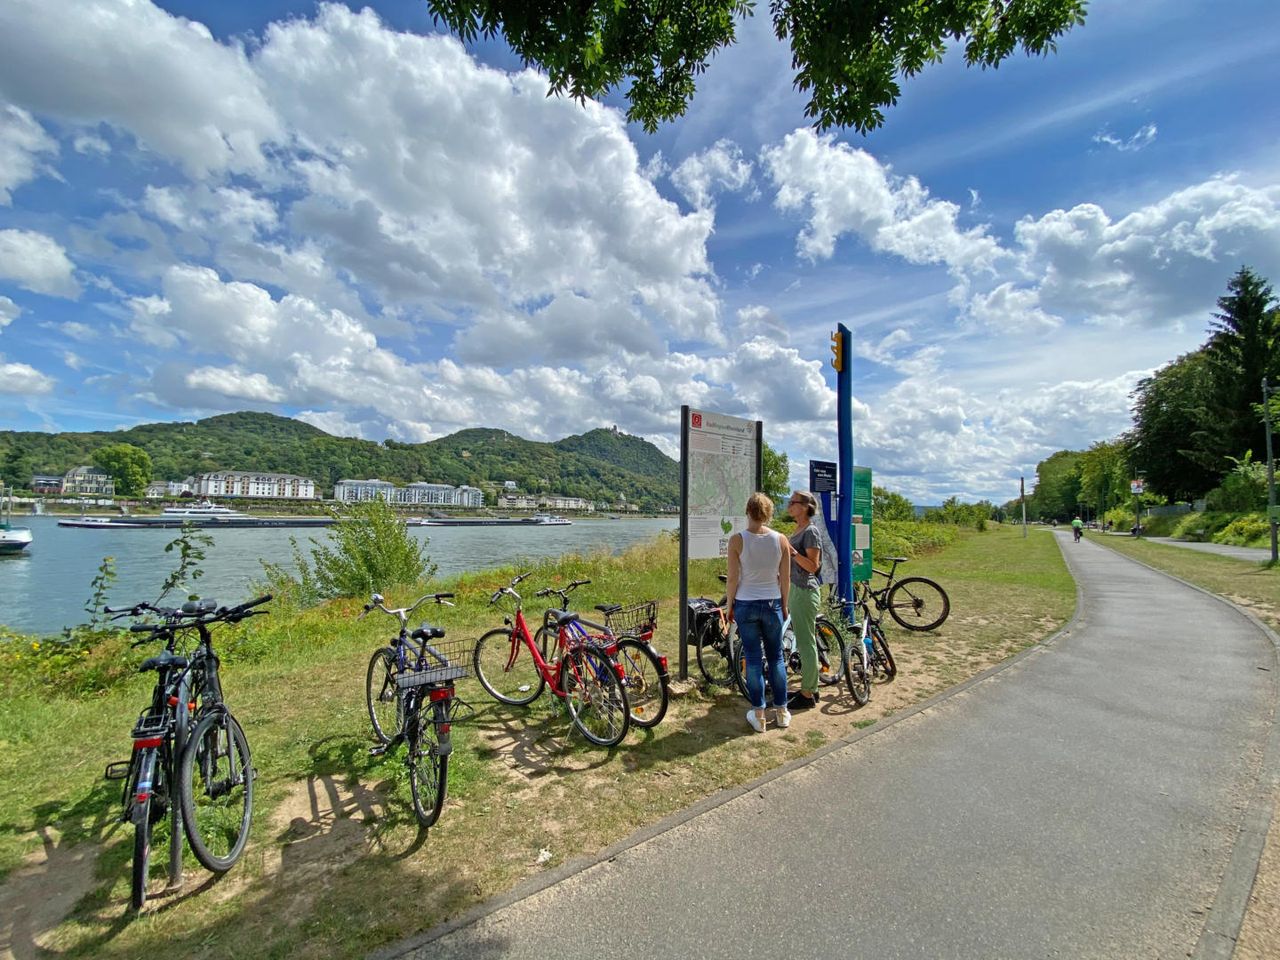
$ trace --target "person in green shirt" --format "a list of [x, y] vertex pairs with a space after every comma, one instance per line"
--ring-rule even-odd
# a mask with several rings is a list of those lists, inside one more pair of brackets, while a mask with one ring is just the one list
[[1079, 516], [1076, 516], [1072, 521], [1073, 534], [1075, 542], [1079, 542], [1082, 536], [1084, 526], [1083, 522]]

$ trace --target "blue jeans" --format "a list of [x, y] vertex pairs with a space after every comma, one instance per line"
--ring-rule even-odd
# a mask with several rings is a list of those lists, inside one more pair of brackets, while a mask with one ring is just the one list
[[734, 616], [746, 663], [746, 678], [747, 698], [756, 710], [765, 710], [765, 668], [767, 663], [768, 679], [775, 707], [786, 707], [788, 700], [786, 674], [782, 653], [782, 627], [781, 600], [737, 600], [734, 606]]

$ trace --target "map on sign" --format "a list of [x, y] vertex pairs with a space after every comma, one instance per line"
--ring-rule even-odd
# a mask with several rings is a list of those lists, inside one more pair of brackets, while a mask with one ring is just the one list
[[690, 411], [688, 435], [688, 461], [685, 465], [688, 519], [688, 556], [693, 559], [722, 557], [727, 554], [729, 536], [746, 527], [745, 501], [756, 488], [758, 439], [756, 422], [708, 412]]

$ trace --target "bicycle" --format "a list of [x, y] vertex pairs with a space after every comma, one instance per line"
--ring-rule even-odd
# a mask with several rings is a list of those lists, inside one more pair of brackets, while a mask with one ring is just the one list
[[1082, 538], [1083, 531], [1081, 527], [1073, 526], [1073, 537], [1075, 543], [1079, 543]]
[[477, 640], [472, 663], [481, 686], [499, 702], [519, 706], [530, 704], [547, 688], [564, 704], [575, 728], [593, 745], [614, 747], [626, 736], [631, 720], [627, 691], [619, 667], [606, 652], [568, 628], [580, 617], [569, 611], [548, 611], [556, 623], [557, 639], [551, 658], [544, 658], [524, 616], [521, 595], [514, 589], [529, 573], [514, 576], [509, 585], [498, 589], [489, 600], [492, 606], [504, 598], [515, 600], [514, 616], [504, 616], [504, 626], [487, 632]]
[[427, 594], [406, 608], [388, 608], [382, 595], [374, 593], [357, 618], [362, 619], [375, 609], [399, 619], [399, 630], [391, 644], [374, 652], [366, 674], [366, 703], [375, 738], [381, 743], [369, 751], [371, 756], [382, 756], [402, 742], [407, 745], [406, 762], [414, 815], [424, 829], [433, 826], [440, 816], [447, 793], [448, 760], [452, 753], [451, 724], [471, 717], [471, 706], [456, 696], [454, 683], [467, 675], [466, 665], [472, 655], [469, 641], [436, 642], [446, 637], [444, 628], [425, 623], [411, 632], [408, 627], [409, 616], [428, 600], [451, 607], [452, 593]]
[[[860, 662], [868, 678], [868, 682], [877, 680], [892, 681], [896, 676], [896, 664], [881, 624], [883, 613], [872, 615], [872, 595], [865, 582], [856, 582], [855, 587], [855, 596], [850, 606], [850, 612], [861, 610], [861, 616], [851, 623], [845, 613], [844, 605], [833, 592], [827, 597], [828, 620], [833, 624], [847, 624], [858, 639], [848, 645], [847, 651], [850, 655], [846, 662]], [[851, 655], [855, 652], [860, 655], [856, 658]]]
[[[653, 728], [665, 717], [669, 704], [669, 676], [667, 659], [658, 653], [651, 641], [657, 625], [656, 601], [645, 602], [625, 607], [620, 604], [598, 604], [595, 609], [605, 614], [604, 634], [596, 636], [589, 635], [580, 620], [568, 628], [605, 649], [622, 669], [623, 683], [627, 691], [631, 723], [643, 728]], [[569, 596], [577, 587], [590, 584], [590, 579], [574, 580], [562, 588], [543, 588], [534, 594], [538, 597], [556, 595], [561, 601], [561, 610], [569, 610]], [[544, 615], [544, 623], [535, 634], [535, 640], [545, 659], [548, 655], [552, 625]]]
[[914, 576], [895, 581], [896, 566], [909, 560], [904, 557], [887, 557], [883, 560], [893, 563], [889, 573], [873, 568], [874, 573], [887, 579], [883, 587], [873, 590], [868, 582], [860, 582], [856, 585], [875, 605], [878, 611], [887, 611], [894, 620], [905, 629], [913, 631], [925, 631], [937, 629], [947, 618], [950, 610], [949, 598], [942, 586], [927, 578]]
[[[135, 824], [130, 904], [137, 911], [146, 903], [153, 824], [170, 816], [169, 889], [178, 889], [182, 882], [182, 841], [184, 834], [197, 860], [213, 873], [226, 873], [243, 854], [251, 821], [254, 772], [245, 733], [222, 701], [218, 656], [214, 653], [209, 626], [219, 622], [231, 624], [265, 612], [250, 609], [272, 599], [269, 595], [232, 608], [219, 607], [214, 600], [188, 602], [180, 608], [165, 608], [143, 603], [127, 608], [103, 608], [116, 619], [153, 613], [162, 618], [159, 624], [132, 624], [129, 632], [149, 634], [130, 645], [135, 647], [157, 640], [166, 641], [162, 654], [144, 660], [138, 672], [158, 672], [150, 704], [140, 715], [132, 731], [133, 751], [130, 760], [107, 765], [105, 778], [124, 780], [122, 822]], [[194, 628], [200, 639], [194, 651], [184, 656], [175, 652], [179, 635]]]

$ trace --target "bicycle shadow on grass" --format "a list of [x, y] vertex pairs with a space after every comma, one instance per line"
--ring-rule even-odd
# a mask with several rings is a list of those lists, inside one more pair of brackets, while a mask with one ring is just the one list
[[577, 732], [562, 705], [540, 700], [527, 707], [490, 703], [477, 706], [475, 716], [469, 723], [480, 735], [485, 745], [482, 758], [510, 757], [513, 771], [525, 779], [536, 779], [553, 774], [567, 774], [596, 768], [608, 762], [615, 752], [623, 749], [626, 741], [612, 749], [589, 744]]

